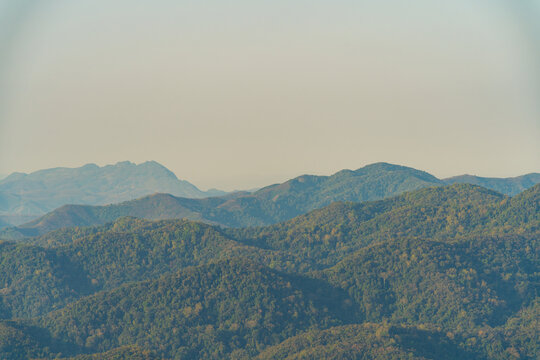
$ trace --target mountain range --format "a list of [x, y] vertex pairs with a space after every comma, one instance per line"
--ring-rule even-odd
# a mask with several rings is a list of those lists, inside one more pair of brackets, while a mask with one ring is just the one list
[[227, 228], [186, 220], [148, 220], [126, 217], [99, 226], [62, 228], [40, 236], [0, 244], [0, 357], [7, 359], [46, 358], [105, 359], [253, 359], [535, 359], [540, 352], [538, 337], [540, 245], [540, 183], [512, 197], [475, 185], [457, 184], [419, 189], [376, 201], [358, 202], [336, 202], [283, 222], [263, 227]]
[[531, 187], [540, 182], [540, 173], [530, 173], [522, 176], [506, 178], [498, 178], [482, 177], [470, 175], [465, 175], [457, 176], [445, 179], [444, 180], [445, 184], [464, 183], [477, 185], [494, 190], [500, 193], [513, 196]]
[[4, 229], [0, 234], [3, 239], [14, 239], [43, 234], [49, 231], [64, 227], [97, 225], [112, 221], [123, 216], [129, 216], [150, 219], [184, 218], [229, 227], [262, 226], [277, 223], [325, 206], [337, 201], [361, 202], [382, 199], [406, 192], [428, 187], [443, 186], [449, 183], [465, 183], [468, 179], [505, 194], [515, 194], [520, 189], [526, 189], [540, 181], [540, 174], [531, 174], [515, 178], [502, 179], [471, 177], [466, 176], [441, 180], [425, 172], [408, 167], [384, 163], [375, 163], [354, 171], [343, 170], [330, 176], [303, 175], [280, 184], [271, 185], [252, 192], [236, 192], [217, 197], [198, 199], [174, 196], [170, 194], [154, 194], [137, 199], [116, 204], [101, 206], [65, 205], [39, 218], [14, 228]]
[[16, 225], [28, 221], [66, 204], [77, 204], [98, 205], [114, 203], [133, 199], [157, 192], [192, 198], [200, 198], [225, 194], [218, 190], [201, 191], [191, 183], [184, 180], [180, 180], [169, 170], [155, 161], [149, 161], [137, 165], [128, 161], [101, 167], [91, 163], [78, 168], [55, 168], [37, 171], [29, 174], [19, 173], [13, 173], [0, 181], [0, 218], [4, 223]]

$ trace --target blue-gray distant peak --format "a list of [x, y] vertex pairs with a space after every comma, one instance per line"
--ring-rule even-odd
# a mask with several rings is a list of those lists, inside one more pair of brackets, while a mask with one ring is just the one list
[[[187, 181], [178, 180], [174, 174], [158, 163], [152, 161], [137, 165], [127, 162], [105, 167], [89, 166], [84, 175], [76, 178], [69, 174], [71, 182], [61, 183], [63, 191], [53, 199], [62, 199], [61, 205], [72, 203], [85, 204], [78, 197], [75, 202], [65, 198], [67, 194], [78, 193], [68, 186], [72, 181], [79, 181], [87, 192], [83, 198], [89, 204], [89, 194], [100, 194], [103, 198], [101, 204], [123, 201], [111, 201], [115, 196], [135, 199], [138, 190], [141, 196], [158, 192], [175, 195], [156, 195], [115, 205], [96, 207], [67, 207], [50, 213], [32, 223], [27, 223], [24, 227], [39, 232], [65, 226], [90, 225], [114, 220], [119, 216], [133, 216], [150, 219], [185, 218], [233, 227], [271, 224], [289, 219], [337, 201], [362, 202], [382, 199], [423, 188], [444, 186], [447, 182], [470, 182], [486, 180], [476, 184], [504, 194], [514, 195], [521, 188], [529, 188], [540, 180], [537, 173], [509, 179], [492, 179], [466, 176], [443, 181], [426, 172], [409, 167], [385, 163], [371, 164], [356, 170], [343, 170], [329, 176], [302, 175], [280, 184], [271, 185], [252, 192], [235, 192], [222, 196], [223, 192], [213, 190], [202, 192]], [[39, 198], [25, 199], [17, 194], [2, 194], [4, 184], [0, 181], [0, 211], [11, 209], [40, 212], [43, 206]], [[500, 181], [514, 184], [509, 187], [500, 187]], [[106, 175], [92, 176], [93, 171], [99, 173], [106, 171]], [[106, 193], [110, 188], [115, 188], [114, 194]], [[90, 199], [96, 203], [95, 197]], [[78, 169], [63, 169], [72, 171]], [[55, 174], [59, 169], [49, 174]], [[111, 179], [115, 182], [113, 187]]]
[[136, 164], [129, 161], [122, 161], [113, 165], [99, 166], [95, 164], [87, 164], [78, 168], [59, 167], [41, 170], [27, 174], [21, 173], [14, 173], [0, 181], [0, 215], [5, 222], [16, 224], [19, 219], [27, 221], [29, 216], [38, 216], [66, 204], [102, 205], [130, 200], [158, 192], [189, 198], [200, 198], [225, 194], [217, 190], [206, 193], [187, 181], [178, 179], [176, 175], [164, 166], [155, 161], [148, 161], [140, 164]]
[[[39, 232], [67, 226], [88, 225], [114, 220], [119, 216], [132, 216], [151, 219], [185, 218], [228, 226], [264, 225], [286, 220], [337, 201], [348, 201], [359, 202], [382, 199], [416, 189], [444, 185], [440, 180], [422, 171], [402, 166], [383, 163], [376, 163], [354, 171], [344, 170], [330, 176], [303, 175], [280, 184], [271, 185], [251, 193], [247, 192], [238, 192], [219, 197], [212, 197], [204, 199], [189, 199], [185, 197], [173, 197], [166, 195], [155, 195], [116, 205], [96, 207], [67, 207], [59, 209], [23, 226], [27, 231], [33, 230]], [[158, 164], [146, 163], [137, 166], [162, 167]], [[162, 192], [174, 194], [171, 190]], [[160, 171], [151, 171], [157, 175]]]
[[447, 184], [462, 183], [467, 183], [485, 187], [507, 195], [513, 196], [523, 191], [528, 189], [537, 184], [540, 183], [540, 173], [531, 173], [520, 176], [505, 178], [483, 177], [465, 174], [467, 175], [456, 176], [442, 180]]

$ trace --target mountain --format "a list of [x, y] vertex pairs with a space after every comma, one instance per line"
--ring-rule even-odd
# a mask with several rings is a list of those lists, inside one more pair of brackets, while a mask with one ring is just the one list
[[[202, 212], [211, 212], [216, 208], [223, 214], [228, 214], [227, 209], [220, 209], [219, 206], [227, 202], [228, 197], [222, 197], [199, 199], [180, 198], [167, 194], [154, 194], [142, 198], [117, 204], [101, 206], [79, 205], [65, 205], [39, 218], [17, 227], [3, 229], [0, 233], [0, 238], [9, 239], [15, 239], [23, 237], [40, 235], [53, 230], [66, 227], [99, 225], [109, 222], [121, 217], [128, 216], [154, 220], [175, 218], [179, 219], [184, 218], [216, 223], [203, 218]], [[229, 197], [239, 196], [234, 194]]]
[[293, 253], [297, 260], [289, 259], [289, 266], [296, 266], [293, 271], [306, 271], [324, 268], [335, 265], [339, 261], [350, 254], [377, 241], [390, 241], [404, 237], [436, 239], [440, 241], [451, 241], [473, 235], [502, 235], [516, 233], [534, 233], [540, 231], [540, 183], [513, 198], [511, 198], [477, 186], [465, 184], [457, 184], [449, 186], [423, 189], [379, 201], [363, 203], [336, 203], [285, 222], [265, 227], [222, 230], [230, 237], [244, 243], [273, 251], [287, 251]]
[[[525, 248], [538, 246], [536, 238], [523, 241], [519, 238], [487, 238], [479, 242], [475, 239], [451, 244], [421, 240], [386, 242], [369, 247], [334, 267], [312, 277], [298, 276], [273, 270], [249, 260], [238, 258], [213, 262], [149, 281], [126, 284], [115, 289], [84, 298], [41, 318], [34, 324], [51, 337], [73, 345], [72, 351], [99, 352], [130, 345], [141, 346], [165, 356], [185, 359], [198, 358], [251, 358], [262, 350], [261, 358], [285, 358], [283, 352], [292, 348], [316, 359], [340, 349], [342, 358], [354, 350], [383, 358], [393, 355], [408, 359], [411, 351], [420, 359], [454, 358], [459, 354], [465, 358], [488, 359], [483, 352], [493, 351], [494, 344], [513, 341], [523, 358], [533, 358], [535, 307], [530, 298], [535, 296], [535, 270], [539, 261]], [[483, 333], [505, 333], [502, 339], [480, 338], [476, 347], [466, 340]], [[501, 268], [509, 274], [521, 274], [514, 280], [500, 272]], [[358, 324], [339, 328], [331, 327], [348, 323]], [[508, 336], [511, 330], [517, 335]]]
[[51, 337], [48, 331], [27, 322], [17, 321], [12, 321], [0, 320], [0, 358], [8, 360], [12, 360], [43, 359], [48, 357], [51, 353], [58, 354], [62, 354], [66, 349], [73, 348], [73, 345], [67, 347], [60, 341]]
[[[233, 256], [244, 256], [276, 269], [304, 274], [329, 269], [361, 250], [378, 242], [385, 241], [393, 243], [403, 238], [428, 239], [442, 243], [459, 240], [470, 241], [472, 235], [480, 239], [487, 236], [510, 236], [516, 233], [534, 234], [540, 231], [539, 185], [513, 198], [509, 198], [474, 185], [457, 184], [452, 186], [423, 189], [388, 199], [365, 203], [336, 203], [283, 223], [265, 227], [241, 229], [226, 229], [184, 220], [151, 221], [132, 218], [121, 218], [112, 223], [95, 227], [62, 229], [37, 237], [25, 239], [26, 244], [6, 242], [0, 244], [0, 285], [5, 287], [0, 294], [0, 313], [6, 318], [36, 316], [61, 307], [78, 298], [103, 290], [109, 290], [126, 282], [154, 278], [162, 274]], [[521, 216], [508, 216], [519, 212]], [[529, 240], [524, 236], [522, 244]]]
[[435, 329], [420, 328], [413, 326], [398, 326], [385, 324], [365, 323], [334, 327], [323, 330], [312, 330], [288, 339], [281, 343], [268, 348], [255, 358], [259, 360], [312, 359], [325, 359], [335, 360], [346, 359], [369, 360], [384, 360], [388, 359], [405, 360], [445, 359], [450, 360], [462, 358], [467, 359], [483, 359], [481, 355], [475, 354], [463, 348], [455, 337], [451, 338]]
[[382, 163], [376, 163], [354, 171], [344, 170], [330, 176], [316, 176], [304, 175], [280, 184], [272, 185], [253, 192], [240, 192], [218, 197], [199, 199], [180, 198], [167, 194], [156, 194], [139, 199], [114, 205], [96, 207], [75, 205], [64, 206], [33, 221], [24, 224], [3, 234], [3, 238], [12, 238], [42, 234], [48, 231], [68, 226], [86, 226], [106, 223], [122, 216], [132, 216], [150, 219], [185, 218], [233, 227], [274, 224], [327, 205], [335, 201], [366, 201], [380, 199], [408, 191], [430, 186], [444, 185], [441, 181], [425, 172], [406, 167]]
[[56, 168], [37, 171], [29, 174], [14, 173], [0, 181], [0, 215], [5, 215], [4, 221], [8, 221], [10, 216], [12, 221], [17, 222], [16, 216], [32, 216], [36, 217], [66, 204], [86, 204], [93, 205], [113, 203], [129, 200], [157, 192], [168, 193], [178, 196], [198, 198], [225, 194], [219, 191], [203, 192], [185, 180], [180, 180], [168, 169], [156, 162], [150, 161], [137, 165], [128, 161], [102, 167], [93, 164], [89, 164], [78, 168]]
[[[232, 355], [246, 358], [255, 354], [267, 345], [276, 343], [307, 329], [342, 324], [355, 319], [352, 304], [344, 292], [326, 293], [327, 286], [319, 281], [279, 272], [244, 259], [231, 259], [192, 268], [154, 280], [125, 285], [108, 292], [102, 292], [69, 305], [63, 309], [49, 314], [40, 320], [40, 324], [55, 337], [64, 339], [90, 351], [97, 352], [132, 344], [146, 347], [159, 352], [165, 357], [198, 359], [205, 358], [221, 358]], [[86, 324], [90, 326], [78, 326], [74, 324]]]
[[280, 184], [268, 186], [259, 190], [254, 193], [258, 198], [273, 202], [278, 207], [287, 211], [280, 220], [301, 214], [327, 205], [336, 201], [351, 201], [358, 202], [376, 200], [399, 194], [404, 192], [443, 184], [440, 180], [425, 172], [408, 167], [384, 163], [375, 163], [354, 171], [348, 170], [342, 170], [330, 176], [320, 176], [304, 175]]
[[[539, 247], [538, 234], [522, 236], [476, 236], [469, 239], [449, 243], [433, 240], [404, 238], [375, 244], [364, 248], [345, 258], [333, 267], [323, 271], [320, 276], [331, 284], [344, 289], [359, 303], [367, 321], [377, 321], [386, 318], [395, 323], [425, 323], [436, 324], [447, 329], [462, 329], [486, 326], [494, 327], [503, 324], [525, 304], [529, 304], [536, 296], [537, 276], [535, 272], [540, 264], [534, 249]], [[519, 282], [505, 280], [504, 271], [521, 273]]]
[[[371, 201], [426, 187], [457, 183], [468, 183], [478, 185], [512, 196], [540, 182], [540, 174], [533, 173], [513, 178], [487, 178], [465, 175], [441, 180], [425, 172], [407, 167], [383, 163], [371, 164], [354, 171], [344, 170], [330, 176], [303, 175], [280, 184], [271, 185], [255, 191], [237, 192], [224, 197], [225, 193], [218, 190], [201, 191], [186, 181], [178, 180], [174, 174], [156, 162], [152, 161], [137, 165], [126, 161], [102, 167], [91, 164], [76, 169], [60, 168], [44, 170], [29, 174], [15, 173], [0, 181], [0, 229], [9, 225], [23, 225], [22, 236], [39, 234], [64, 226], [82, 226], [98, 224], [114, 220], [117, 216], [137, 216], [149, 219], [186, 218], [234, 227], [266, 225], [286, 220], [337, 201]], [[96, 209], [69, 205], [46, 217], [33, 221], [40, 215], [68, 204], [87, 205], [99, 205], [116, 203], [133, 199], [138, 201], [120, 204], [119, 208], [102, 208]], [[16, 238], [21, 236], [16, 229], [11, 229], [7, 238]], [[209, 197], [217, 197], [209, 201], [189, 201]], [[161, 193], [152, 198], [139, 198], [152, 193]], [[133, 210], [140, 207], [147, 211]], [[159, 211], [153, 210], [156, 205]]]
[[[343, 170], [331, 176], [322, 176], [304, 175], [280, 184], [271, 185], [253, 192], [237, 192], [222, 196], [199, 199], [177, 197], [169, 194], [155, 194], [123, 203], [103, 206], [65, 205], [39, 218], [10, 229], [0, 232], [0, 238], [11, 239], [39, 235], [58, 228], [74, 226], [86, 226], [102, 224], [123, 216], [130, 216], [151, 219], [185, 218], [228, 227], [261, 226], [282, 222], [337, 201], [363, 202], [386, 198], [408, 191], [435, 186], [445, 186], [444, 182], [425, 172], [406, 167], [384, 163], [375, 163], [354, 171]], [[520, 183], [524, 188], [533, 186], [534, 178], [530, 177], [528, 181]]]
[[540, 173], [530, 173], [522, 176], [505, 178], [496, 178], [482, 177], [470, 175], [464, 175], [443, 179], [444, 182], [448, 184], [461, 183], [465, 183], [477, 185], [491, 189], [506, 195], [513, 196], [539, 183], [540, 183]]
[[362, 203], [338, 202], [275, 225], [253, 228], [225, 228], [184, 220], [152, 221], [126, 217], [100, 226], [60, 229], [38, 237], [24, 239], [24, 243], [0, 242], [0, 318], [0, 358], [9, 359], [74, 357], [80, 359], [118, 358], [241, 359], [258, 358], [296, 359], [300, 358], [417, 359], [537, 359], [540, 214], [540, 183], [512, 198], [469, 183], [448, 186], [425, 188], [386, 199]]
[[152, 278], [190, 266], [221, 258], [240, 244], [220, 234], [218, 230], [208, 225], [183, 221], [172, 221], [152, 222], [125, 218], [102, 228], [94, 229], [94, 232], [84, 234], [65, 246], [47, 249], [41, 247], [7, 242], [0, 243], [0, 285], [3, 289], [0, 293], [0, 316], [6, 318], [36, 316], [57, 309], [78, 298], [101, 290], [110, 289], [126, 282]]
[[537, 339], [540, 314], [540, 301], [535, 301], [532, 305], [525, 307], [503, 325], [493, 328], [485, 327], [475, 332], [444, 332], [438, 327], [428, 324], [416, 325], [400, 325], [388, 323], [368, 323], [339, 326], [321, 330], [311, 330], [287, 339], [281, 343], [267, 348], [255, 358], [259, 360], [270, 359], [284, 360], [289, 359], [329, 359], [333, 360], [350, 359], [367, 360], [404, 359], [469, 359], [473, 360], [536, 359], [540, 351], [540, 345]]

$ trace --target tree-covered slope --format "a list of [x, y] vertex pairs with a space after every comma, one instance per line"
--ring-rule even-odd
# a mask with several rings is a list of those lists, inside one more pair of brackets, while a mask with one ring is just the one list
[[[30, 316], [54, 309], [80, 296], [104, 289], [110, 289], [126, 282], [154, 278], [166, 273], [230, 256], [247, 256], [267, 265], [284, 271], [306, 273], [331, 267], [370, 244], [385, 241], [392, 242], [404, 238], [421, 238], [442, 241], [451, 241], [476, 234], [480, 237], [493, 234], [511, 234], [513, 228], [516, 233], [530, 234], [538, 229], [538, 189], [534, 188], [512, 199], [476, 186], [458, 184], [453, 186], [422, 189], [390, 199], [360, 204], [337, 203], [284, 223], [262, 228], [236, 229], [222, 229], [208, 225], [181, 220], [153, 221], [124, 218], [98, 227], [63, 229], [38, 237], [25, 240], [37, 247], [10, 244], [0, 247], [0, 262], [6, 278], [1, 295], [4, 313]], [[78, 273], [80, 289], [76, 289], [67, 283], [54, 279], [68, 279]], [[41, 291], [48, 296], [35, 297]], [[22, 256], [22, 251], [33, 255]], [[69, 274], [62, 273], [69, 268]]]
[[156, 220], [162, 219], [187, 218], [191, 220], [202, 220], [198, 209], [206, 207], [215, 207], [221, 204], [226, 200], [219, 198], [211, 198], [200, 201], [186, 198], [178, 198], [168, 194], [154, 194], [135, 200], [128, 201], [112, 205], [101, 206], [79, 205], [65, 205], [37, 219], [15, 228], [4, 229], [3, 234], [7, 238], [19, 238], [39, 235], [56, 229], [68, 227], [98, 225], [113, 221], [121, 217], [128, 216]]
[[360, 317], [372, 323], [311, 331], [289, 339], [262, 352], [258, 358], [265, 359], [454, 359], [536, 359], [540, 352], [538, 340], [539, 312], [538, 300], [540, 259], [538, 233], [527, 236], [477, 237], [450, 243], [416, 239], [402, 239], [374, 244], [345, 259], [333, 268], [311, 275], [324, 279], [348, 292], [359, 307]]
[[5, 321], [0, 321], [0, 358], [6, 360], [20, 360], [49, 358], [52, 356], [65, 354], [70, 352], [77, 351], [77, 346], [73, 344], [68, 344], [51, 336], [49, 331], [29, 322], [15, 321]]
[[[162, 352], [172, 351], [181, 358], [254, 356], [272, 341], [245, 350], [254, 332], [231, 336], [231, 329], [238, 329], [235, 324], [247, 324], [246, 320], [231, 319], [229, 315], [262, 314], [257, 319], [275, 342], [284, 339], [272, 324], [276, 318], [266, 312], [277, 310], [277, 323], [289, 321], [303, 329], [328, 327], [332, 323], [362, 322], [366, 320], [377, 323], [373, 332], [363, 335], [348, 332], [344, 335], [333, 330], [319, 339], [320, 333], [313, 332], [307, 338], [293, 339], [261, 355], [277, 358], [302, 358], [361, 358], [366, 355], [375, 358], [417, 358], [436, 359], [461, 354], [466, 358], [497, 359], [512, 359], [515, 353], [525, 359], [533, 359], [538, 349], [536, 343], [539, 277], [538, 236], [475, 237], [454, 242], [441, 242], [418, 239], [404, 239], [373, 244], [344, 260], [333, 268], [311, 274], [318, 280], [280, 273], [250, 261], [238, 259], [205, 265], [152, 281], [132, 284], [82, 299], [45, 317], [41, 324], [50, 335], [74, 346], [72, 351], [100, 352], [135, 343], [144, 349]], [[316, 322], [319, 316], [334, 318], [306, 326], [275, 302], [281, 299], [292, 302], [312, 312], [302, 315]], [[322, 297], [323, 305], [307, 306], [302, 298], [317, 299]], [[189, 331], [178, 331], [182, 336], [174, 337], [175, 330], [187, 327]], [[290, 294], [301, 288], [304, 295]], [[425, 325], [438, 331], [425, 332]], [[407, 324], [408, 330], [403, 330], [403, 324]], [[235, 345], [228, 345], [235, 338]]]
[[425, 326], [421, 328], [410, 326], [398, 326], [386, 324], [366, 323], [360, 324], [340, 326], [322, 330], [312, 330], [288, 339], [277, 345], [270, 347], [256, 357], [260, 360], [300, 360], [316, 359], [347, 360], [424, 360], [431, 359], [435, 360], [468, 359], [487, 359], [481, 354], [476, 354], [463, 348], [455, 337], [450, 338], [439, 330], [435, 329], [427, 330]]
[[540, 184], [538, 184], [511, 198], [509, 204], [503, 208], [501, 212], [494, 220], [494, 225], [503, 227], [508, 232], [513, 232], [522, 233], [528, 231], [536, 231], [540, 230]]
[[[85, 273], [92, 277], [91, 281], [100, 289], [110, 289], [126, 282], [152, 278], [190, 266], [197, 265], [219, 258], [241, 244], [222, 236], [217, 230], [206, 224], [183, 221], [175, 221], [151, 222], [134, 219], [121, 219], [112, 226], [111, 230], [85, 237], [71, 244], [55, 249], [56, 252], [78, 264]], [[143, 227], [127, 232], [122, 231], [122, 226], [136, 226], [140, 222]]]
[[530, 305], [524, 307], [516, 314], [507, 320], [506, 324], [493, 328], [487, 327], [478, 331], [472, 346], [476, 345], [476, 341], [484, 350], [490, 359], [520, 358], [531, 359], [539, 358], [540, 350], [540, 342], [538, 338], [540, 326], [540, 299], [538, 295]]
[[124, 346], [100, 353], [87, 354], [83, 354], [68, 358], [60, 358], [63, 360], [152, 360], [163, 359], [162, 357], [157, 355], [152, 351], [141, 348], [137, 346]]
[[522, 305], [530, 303], [538, 295], [540, 259], [538, 233], [524, 236], [477, 237], [450, 243], [419, 239], [400, 239], [374, 244], [345, 259], [335, 266], [322, 272], [319, 276], [344, 289], [359, 303], [368, 321], [380, 321], [387, 318], [393, 322], [410, 324], [429, 323], [460, 331], [481, 326], [498, 326], [520, 309]]
[[472, 184], [488, 188], [501, 193], [511, 196], [513, 196], [539, 183], [540, 183], [540, 173], [530, 173], [522, 176], [505, 178], [492, 178], [469, 175], [464, 175], [443, 179], [444, 182], [448, 184], [461, 183], [465, 183]]
[[135, 344], [157, 351], [162, 355], [186, 359], [237, 357], [250, 357], [263, 348], [314, 327], [327, 327], [355, 320], [354, 308], [350, 299], [342, 292], [336, 291], [319, 281], [281, 273], [243, 259], [232, 259], [184, 270], [176, 274], [150, 281], [126, 285], [114, 290], [82, 299], [44, 317], [40, 323], [55, 336], [75, 343], [91, 351], [103, 351], [120, 346]]
[[78, 264], [72, 262], [66, 257], [53, 250], [44, 249], [39, 247], [4, 242], [0, 244], [0, 318], [4, 319], [36, 316], [62, 306], [92, 291], [92, 287], [89, 280]]
[[[452, 353], [464, 358], [494, 359], [534, 359], [538, 351], [537, 326], [539, 275], [539, 184], [512, 198], [474, 185], [459, 184], [421, 189], [384, 200], [362, 203], [335, 203], [280, 224], [257, 228], [231, 229], [183, 220], [151, 221], [126, 217], [100, 226], [64, 229], [26, 240], [27, 244], [2, 243], [0, 247], [0, 315], [6, 319], [38, 317], [9, 323], [2, 358], [24, 358], [25, 354], [42, 354], [47, 358], [83, 355], [87, 357], [169, 356], [183, 358], [252, 358], [258, 355], [282, 358], [363, 358], [440, 358]], [[360, 326], [332, 330], [316, 332], [352, 322]], [[375, 336], [368, 328], [375, 327]]]
[[335, 201], [348, 201], [359, 202], [376, 200], [393, 196], [408, 191], [443, 184], [440, 180], [425, 172], [408, 167], [384, 163], [375, 163], [354, 171], [348, 170], [343, 170], [331, 176], [316, 176], [304, 175], [281, 184], [273, 185], [263, 188], [254, 193], [254, 196], [274, 203], [276, 208], [285, 213], [278, 220], [282, 221], [306, 212], [326, 206]]
[[303, 271], [332, 266], [349, 254], [375, 241], [390, 240], [403, 237], [419, 237], [443, 240], [450, 240], [476, 234], [498, 234], [511, 233], [518, 229], [522, 232], [538, 231], [540, 223], [538, 207], [540, 197], [538, 185], [512, 199], [487, 189], [467, 184], [456, 184], [451, 186], [422, 189], [380, 201], [361, 203], [337, 203], [295, 218], [289, 221], [266, 227], [223, 230], [231, 237], [243, 242], [267, 249], [295, 252], [303, 261], [295, 271]]
[[293, 259], [292, 264], [300, 261], [293, 255], [278, 251], [272, 251], [243, 244], [229, 238], [222, 234], [219, 229], [205, 224], [181, 220], [155, 221], [142, 220], [131, 218], [122, 218], [105, 226], [57, 231], [40, 238], [35, 239], [37, 244], [47, 243], [60, 246], [46, 248], [30, 244], [20, 244], [5, 242], [0, 246], [0, 283], [3, 287], [0, 292], [0, 318], [22, 317], [26, 318], [47, 313], [81, 297], [105, 289], [111, 289], [128, 282], [155, 278], [190, 266], [203, 264], [218, 259], [237, 256], [247, 256], [265, 264], [277, 263], [284, 264]]
[[231, 254], [240, 244], [226, 238], [209, 225], [178, 220], [155, 222], [127, 218], [123, 218], [94, 232], [83, 233], [81, 237], [65, 246], [45, 249], [41, 247], [6, 242], [0, 245], [0, 311], [1, 318], [22, 317], [29, 317], [42, 314], [60, 307], [84, 295], [91, 294], [103, 289], [111, 289], [126, 282], [153, 278], [194, 265], [198, 265]]

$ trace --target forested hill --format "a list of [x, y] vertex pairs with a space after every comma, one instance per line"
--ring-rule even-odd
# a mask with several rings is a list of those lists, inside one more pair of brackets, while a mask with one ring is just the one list
[[540, 173], [530, 173], [522, 176], [505, 178], [496, 178], [482, 177], [470, 175], [465, 175], [457, 176], [445, 179], [443, 181], [448, 184], [461, 183], [465, 183], [477, 185], [488, 188], [507, 195], [513, 196], [539, 183], [540, 183]]
[[184, 220], [151, 221], [125, 217], [101, 226], [57, 230], [39, 237], [26, 239], [27, 243], [0, 242], [0, 326], [0, 359], [76, 357], [83, 358], [162, 358], [195, 359], [303, 358], [434, 359], [536, 359], [539, 352], [538, 333], [540, 246], [540, 184], [512, 198], [474, 185], [459, 184], [418, 190], [387, 199], [364, 203], [336, 203], [277, 225], [244, 229], [223, 228]]
[[[349, 201], [358, 202], [369, 201], [391, 197], [404, 192], [427, 187], [444, 186], [444, 182], [425, 172], [406, 167], [383, 163], [376, 163], [354, 171], [344, 170], [330, 176], [318, 176], [304, 175], [281, 184], [272, 185], [261, 189], [253, 193], [243, 192], [232, 193], [224, 196], [199, 199], [176, 197], [169, 194], [156, 194], [118, 204], [103, 206], [65, 205], [37, 219], [17, 227], [4, 230], [0, 233], [0, 238], [13, 239], [39, 235], [58, 228], [76, 226], [86, 226], [102, 224], [123, 216], [130, 216], [151, 219], [185, 218], [228, 227], [260, 226], [282, 222], [315, 209], [321, 208], [335, 201]], [[534, 179], [528, 176], [528, 181], [519, 183], [522, 188], [530, 187]], [[496, 185], [502, 182], [510, 179], [497, 179]]]
[[19, 173], [14, 173], [0, 181], [0, 214], [6, 223], [30, 216], [36, 217], [66, 204], [79, 204], [98, 205], [116, 203], [137, 198], [157, 192], [192, 198], [200, 198], [225, 194], [219, 191], [204, 192], [185, 180], [179, 180], [176, 175], [162, 165], [154, 161], [145, 162], [137, 165], [127, 161], [101, 167], [91, 163], [78, 168], [54, 168], [37, 171], [29, 174]]
[[[540, 184], [512, 198], [497, 193], [478, 186], [462, 184], [423, 189], [397, 196], [393, 198], [368, 203], [336, 203], [285, 222], [265, 227], [222, 230], [231, 237], [265, 249], [286, 250], [300, 256], [307, 256], [300, 266], [306, 268], [325, 266], [334, 263], [355, 250], [377, 241], [390, 240], [401, 237], [434, 238], [443, 241], [450, 241], [474, 235], [493, 234], [533, 233], [540, 230]], [[313, 264], [311, 258], [323, 263]]]
[[[362, 203], [338, 202], [285, 222], [264, 227], [221, 229], [232, 238], [242, 239], [258, 246], [273, 247], [286, 242], [286, 247], [303, 246], [307, 243], [315, 243], [321, 246], [332, 239], [334, 248], [339, 249], [339, 245], [352, 241], [366, 244], [374, 240], [394, 236], [417, 236], [445, 238], [449, 239], [481, 232], [487, 229], [497, 233], [512, 232], [517, 229], [521, 232], [538, 230], [540, 218], [539, 196], [540, 184], [512, 198], [497, 193], [478, 186], [463, 184], [422, 189], [383, 200]], [[38, 237], [23, 239], [24, 242], [46, 246], [54, 246], [70, 242], [78, 236], [112, 228], [110, 224], [100, 227], [80, 228], [57, 230]], [[114, 223], [114, 228], [124, 221]], [[143, 207], [137, 211], [146, 211]], [[209, 202], [214, 199], [204, 199]], [[159, 211], [156, 205], [155, 210]]]
[[261, 189], [253, 193], [241, 192], [220, 197], [201, 199], [181, 198], [166, 194], [157, 194], [114, 205], [102, 206], [91, 206], [69, 205], [60, 208], [40, 218], [3, 233], [2, 238], [13, 238], [38, 235], [54, 229], [71, 226], [86, 226], [106, 223], [122, 216], [132, 216], [150, 219], [183, 218], [234, 227], [266, 225], [283, 221], [327, 205], [335, 201], [367, 201], [381, 199], [409, 191], [431, 186], [439, 186], [445, 183], [424, 172], [406, 167], [382, 163], [376, 163], [354, 171], [344, 170], [330, 176], [316, 176], [304, 175], [281, 184], [272, 185]]
[[3, 295], [0, 310], [11, 317], [38, 315], [60, 307], [74, 299], [130, 281], [147, 279], [188, 266], [203, 264], [211, 260], [235, 256], [246, 256], [278, 269], [303, 273], [327, 269], [369, 245], [383, 241], [393, 242], [401, 238], [421, 238], [449, 242], [459, 239], [470, 240], [472, 236], [510, 236], [516, 234], [534, 234], [540, 230], [539, 185], [512, 199], [476, 186], [459, 184], [447, 187], [423, 189], [394, 198], [361, 204], [337, 203], [284, 223], [266, 227], [242, 229], [222, 229], [207, 225], [183, 220], [147, 221], [127, 217], [99, 227], [61, 229], [42, 236], [25, 240], [27, 244], [4, 243], [0, 245], [0, 284], [8, 284]]
[[[245, 259], [232, 259], [188, 269], [156, 280], [128, 285], [84, 299], [48, 315], [41, 320], [41, 325], [50, 330], [53, 336], [64, 339], [95, 351], [103, 351], [120, 346], [132, 344], [145, 344], [152, 349], [162, 349], [162, 356], [188, 358], [219, 358], [233, 353], [237, 356], [247, 357], [255, 355], [259, 349], [314, 327], [326, 327], [342, 324], [355, 318], [355, 308], [349, 296], [343, 291], [328, 292], [328, 285], [320, 281], [278, 272]], [[126, 320], [138, 325], [126, 329]], [[92, 324], [83, 328], [71, 324]], [[145, 313], [152, 314], [149, 318], [141, 315]]]
[[[122, 216], [134, 216], [149, 219], [184, 218], [232, 227], [255, 226], [267, 225], [287, 220], [336, 201], [362, 202], [386, 198], [405, 192], [422, 188], [457, 183], [469, 183], [479, 185], [512, 196], [540, 182], [540, 175], [535, 173], [513, 178], [484, 178], [466, 175], [440, 180], [428, 173], [407, 167], [385, 163], [375, 163], [354, 171], [344, 170], [330, 176], [303, 175], [280, 184], [270, 185], [252, 193], [239, 192], [223, 196], [223, 192], [215, 191], [202, 192], [187, 182], [178, 180], [174, 174], [154, 161], [137, 165], [124, 161], [113, 166], [100, 167], [89, 165], [76, 169], [61, 168], [45, 170], [30, 174], [14, 174], [0, 182], [0, 229], [14, 223], [23, 225], [0, 233], [0, 237], [10, 239], [41, 234], [54, 229], [70, 226], [84, 226], [102, 224]], [[110, 206], [88, 206], [108, 203], [118, 203]], [[36, 215], [49, 211], [58, 208], [37, 219]], [[193, 198], [205, 198], [210, 196], [214, 198], [193, 200]]]

